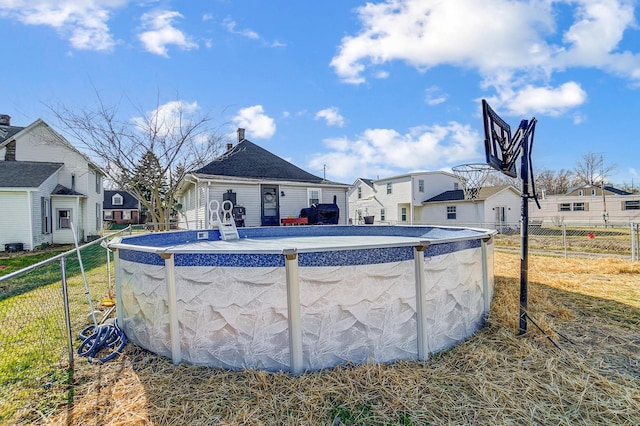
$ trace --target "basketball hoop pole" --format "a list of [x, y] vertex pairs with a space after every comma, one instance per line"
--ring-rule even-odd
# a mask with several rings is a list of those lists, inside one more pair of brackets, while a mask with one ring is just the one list
[[511, 177], [517, 177], [516, 169], [517, 159], [521, 156], [521, 164], [520, 175], [522, 182], [521, 205], [521, 234], [520, 267], [520, 284], [519, 335], [525, 334], [527, 329], [528, 289], [528, 246], [529, 198], [533, 198], [540, 207], [535, 194], [530, 195], [529, 183], [535, 192], [531, 159], [531, 154], [536, 122], [535, 117], [530, 120], [522, 120], [518, 129], [512, 139], [510, 126], [495, 113], [483, 98], [482, 103], [485, 140], [486, 163], [492, 167]]
[[[525, 137], [522, 142], [521, 171], [522, 188], [521, 201], [521, 248], [520, 271], [520, 299], [519, 322], [519, 335], [525, 334], [527, 329], [528, 288], [528, 223], [529, 173], [529, 146], [528, 137]], [[528, 124], [526, 120], [521, 121], [521, 127], [527, 128]]]

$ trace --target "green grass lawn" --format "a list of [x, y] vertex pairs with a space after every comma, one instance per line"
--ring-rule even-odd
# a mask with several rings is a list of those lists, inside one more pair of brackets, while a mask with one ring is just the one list
[[[71, 400], [73, 392], [71, 385], [72, 367], [69, 363], [68, 332], [65, 325], [64, 306], [61, 282], [60, 261], [53, 261], [6, 281], [0, 282], [0, 424], [4, 424], [26, 407], [45, 413], [50, 412]], [[91, 322], [89, 317], [90, 309], [77, 256], [74, 251], [66, 259], [66, 269], [70, 312], [75, 350], [80, 342], [75, 338], [81, 330]], [[96, 244], [83, 250], [81, 254], [94, 306], [98, 309], [100, 300], [108, 293], [105, 249]], [[0, 264], [5, 266], [0, 272], [3, 276], [68, 251], [71, 246], [45, 252], [0, 258]]]

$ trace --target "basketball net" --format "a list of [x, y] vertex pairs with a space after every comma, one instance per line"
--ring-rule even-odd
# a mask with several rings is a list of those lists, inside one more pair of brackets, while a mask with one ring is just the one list
[[475, 163], [473, 164], [465, 164], [452, 167], [452, 172], [460, 179], [464, 193], [465, 199], [474, 200], [478, 198], [479, 193], [493, 168], [487, 164], [479, 163]]

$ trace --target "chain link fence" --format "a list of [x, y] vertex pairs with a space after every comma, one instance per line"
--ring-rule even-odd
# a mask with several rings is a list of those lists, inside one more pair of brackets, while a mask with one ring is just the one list
[[[570, 257], [609, 256], [626, 258], [634, 261], [638, 260], [638, 224], [634, 223], [614, 226], [594, 226], [565, 224], [557, 225], [544, 225], [539, 222], [531, 221], [528, 228], [528, 243], [529, 250]], [[496, 247], [507, 250], [520, 248], [520, 228], [516, 223], [510, 226], [498, 227], [499, 234], [495, 237]]]
[[[47, 252], [53, 257], [28, 266], [30, 258], [36, 258], [40, 253], [27, 253], [5, 254], [0, 259], [0, 342], [0, 424], [15, 423], [35, 423], [65, 403], [70, 403], [73, 397], [72, 384], [74, 365], [74, 354], [79, 344], [78, 336], [86, 326], [93, 323], [92, 312], [100, 320], [111, 313], [106, 306], [102, 306], [101, 301], [115, 297], [113, 271], [106, 268], [108, 264], [113, 270], [112, 254], [101, 244], [106, 240], [123, 233], [131, 233], [129, 228], [109, 236], [101, 238], [79, 248], [80, 255], [92, 301], [90, 307], [76, 249], [71, 246]], [[11, 272], [18, 267], [23, 269]]]

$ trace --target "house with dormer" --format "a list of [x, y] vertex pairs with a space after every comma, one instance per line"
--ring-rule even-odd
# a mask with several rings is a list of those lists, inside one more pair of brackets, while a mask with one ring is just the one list
[[350, 185], [330, 181], [307, 172], [245, 138], [245, 129], [237, 129], [237, 144], [227, 144], [226, 152], [203, 167], [192, 171], [183, 178], [177, 191], [179, 227], [185, 229], [211, 229], [209, 206], [212, 200], [217, 200], [220, 204], [229, 199], [235, 208], [234, 217], [238, 226], [279, 226], [284, 223], [283, 219], [299, 218], [301, 210], [316, 205], [336, 203], [339, 212], [338, 224], [347, 224], [347, 192]]
[[103, 171], [40, 118], [26, 127], [12, 125], [8, 115], [0, 115], [0, 215], [4, 223], [0, 230], [0, 252], [9, 247], [19, 247], [25, 250], [32, 250], [45, 244], [69, 244], [74, 242], [73, 226], [79, 241], [84, 241], [102, 233]]
[[143, 219], [139, 200], [128, 192], [120, 190], [104, 190], [103, 209], [103, 220], [117, 224], [138, 224], [143, 223]]

